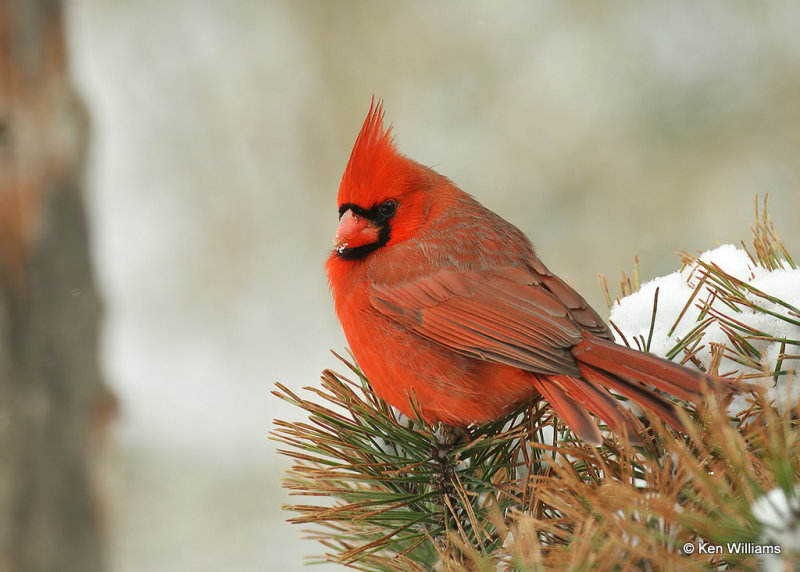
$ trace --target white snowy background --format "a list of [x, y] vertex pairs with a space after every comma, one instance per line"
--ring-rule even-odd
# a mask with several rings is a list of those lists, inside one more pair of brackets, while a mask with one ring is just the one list
[[88, 193], [97, 277], [106, 303], [102, 366], [122, 405], [109, 461], [111, 559], [116, 572], [301, 570], [301, 557], [317, 549], [283, 521], [279, 480], [286, 464], [266, 437], [273, 418], [297, 415], [268, 393], [276, 379], [293, 388], [316, 383], [320, 370], [337, 363], [327, 350], [345, 345], [330, 304], [322, 267], [336, 226], [335, 190], [372, 94], [381, 96], [403, 152], [436, 168], [531, 235], [545, 263], [572, 282], [602, 313], [606, 309], [595, 276], [630, 268], [634, 252], [640, 254], [642, 278], [668, 274], [678, 266], [676, 250], [701, 251], [748, 238], [754, 195], [770, 192], [770, 209], [790, 251], [800, 254], [800, 33], [800, 4], [791, 2], [616, 3], [484, 2], [310, 2], [150, 0], [66, 0], [73, 73], [93, 117]]
[[[727, 275], [753, 288], [745, 297], [757, 308], [735, 303], [736, 311], [723, 301], [722, 296], [711, 295], [714, 288], [710, 280], [692, 297], [705, 269], [696, 262], [667, 275], [654, 278], [642, 284], [638, 291], [616, 302], [611, 310], [609, 319], [618, 329], [615, 333], [618, 343], [627, 343], [633, 347], [647, 347], [646, 343], [635, 344], [635, 340], [650, 340], [649, 351], [666, 358], [674, 346], [708, 318], [712, 321], [704, 329], [695, 356], [707, 371], [712, 362], [711, 349], [713, 343], [736, 349], [719, 321], [708, 314], [709, 308], [735, 320], [744, 327], [781, 341], [748, 338], [748, 343], [761, 355], [754, 357], [759, 367], [749, 367], [733, 360], [725, 353], [719, 364], [719, 374], [733, 378], [743, 375], [749, 382], [766, 387], [767, 399], [783, 411], [795, 407], [800, 399], [800, 360], [789, 356], [800, 356], [800, 345], [790, 342], [800, 340], [800, 316], [795, 314], [800, 307], [800, 268], [793, 268], [784, 260], [784, 267], [769, 270], [754, 261], [746, 250], [727, 243], [698, 256], [700, 262], [716, 266]], [[729, 410], [733, 416], [747, 409], [749, 399], [744, 394], [735, 396]], [[788, 372], [774, 380], [772, 375], [764, 375], [778, 370]], [[779, 299], [795, 309], [794, 311], [769, 299]], [[652, 316], [657, 289], [658, 293], [655, 320]], [[748, 332], [732, 330], [742, 336], [751, 336]], [[682, 351], [675, 359], [685, 357]]]
[[800, 550], [800, 486], [795, 486], [787, 496], [787, 492], [780, 488], [773, 489], [756, 500], [751, 508], [753, 515], [763, 528], [760, 541], [768, 545], [781, 545], [781, 555], [767, 554], [760, 557], [764, 572], [783, 572], [788, 567], [781, 556], [792, 552], [797, 554]]

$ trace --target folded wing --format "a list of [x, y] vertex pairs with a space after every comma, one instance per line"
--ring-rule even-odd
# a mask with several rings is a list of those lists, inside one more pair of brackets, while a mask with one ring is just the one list
[[[597, 326], [604, 332], [606, 327], [598, 317], [586, 325], [580, 324], [557, 294], [548, 289], [539, 275], [519, 268], [505, 267], [486, 272], [447, 270], [397, 286], [373, 286], [371, 302], [376, 309], [420, 335], [463, 355], [509, 365], [539, 374], [550, 375], [563, 374], [577, 376], [582, 375], [569, 350], [581, 341], [586, 327]], [[558, 280], [564, 291], [573, 295], [588, 308], [580, 297]]]

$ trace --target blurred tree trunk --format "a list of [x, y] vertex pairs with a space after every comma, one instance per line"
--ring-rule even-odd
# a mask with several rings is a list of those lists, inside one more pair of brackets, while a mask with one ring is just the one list
[[100, 380], [97, 358], [97, 330], [100, 306], [92, 278], [81, 178], [88, 130], [87, 116], [68, 80], [62, 8], [59, 0], [0, 0], [0, 572], [56, 571], [89, 572], [105, 569], [98, 474], [99, 445], [114, 409], [114, 401]]

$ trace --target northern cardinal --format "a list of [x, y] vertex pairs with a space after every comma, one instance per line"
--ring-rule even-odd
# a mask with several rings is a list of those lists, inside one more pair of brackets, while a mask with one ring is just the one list
[[406, 415], [413, 416], [410, 396], [415, 396], [423, 419], [462, 427], [498, 418], [532, 397], [540, 393], [580, 439], [599, 444], [602, 436], [589, 411], [606, 422], [611, 430], [634, 438], [640, 427], [636, 419], [608, 390], [612, 390], [651, 410], [677, 428], [682, 427], [672, 402], [652, 387], [688, 401], [696, 401], [707, 386], [718, 386], [719, 380], [662, 359], [616, 344], [608, 326], [578, 293], [547, 269], [537, 256], [530, 241], [520, 230], [475, 200], [442, 175], [398, 153], [390, 129], [383, 126], [383, 104], [372, 102], [347, 164], [338, 193], [339, 225], [326, 269], [337, 314], [355, 358], [377, 394]]

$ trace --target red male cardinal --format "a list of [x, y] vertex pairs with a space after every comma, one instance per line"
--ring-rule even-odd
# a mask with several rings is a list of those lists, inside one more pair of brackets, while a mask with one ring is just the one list
[[704, 388], [720, 381], [651, 355], [616, 344], [607, 325], [577, 292], [548, 270], [534, 252], [532, 244], [521, 231], [458, 188], [447, 178], [397, 152], [390, 129], [383, 126], [382, 104], [372, 105], [355, 143], [338, 192], [339, 225], [326, 268], [336, 310], [355, 358], [379, 396], [408, 416], [412, 416], [411, 394], [417, 399], [421, 416], [427, 421], [460, 426], [493, 420], [540, 393], [579, 437], [595, 444], [603, 439], [589, 412], [604, 420], [613, 431], [635, 437], [639, 424], [611, 393], [610, 389], [649, 409], [674, 426], [682, 426], [672, 404], [653, 387], [685, 400], [698, 400]]

